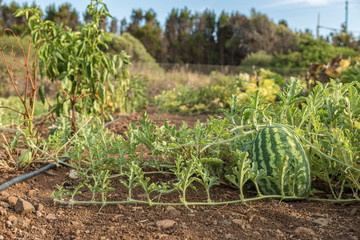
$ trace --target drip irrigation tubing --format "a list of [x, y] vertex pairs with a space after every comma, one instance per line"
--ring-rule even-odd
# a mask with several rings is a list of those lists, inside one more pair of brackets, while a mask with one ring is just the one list
[[[53, 168], [59, 164], [66, 166], [68, 165], [62, 164], [63, 163], [71, 159], [69, 158], [64, 158], [60, 160], [56, 163], [51, 163], [41, 168], [29, 173], [22, 175], [19, 176], [5, 183], [0, 185], [0, 192], [10, 187], [11, 186], [26, 180], [37, 175], [42, 173], [52, 168]], [[104, 128], [105, 128], [111, 124], [129, 115], [127, 114], [125, 114], [111, 121], [104, 124]]]

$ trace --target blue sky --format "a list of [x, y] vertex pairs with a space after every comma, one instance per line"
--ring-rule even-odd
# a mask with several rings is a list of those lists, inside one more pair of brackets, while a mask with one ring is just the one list
[[[205, 10], [207, 8], [215, 11], [218, 17], [223, 9], [229, 13], [237, 11], [249, 17], [251, 8], [255, 8], [256, 10], [266, 14], [276, 23], [281, 19], [285, 19], [292, 30], [301, 30], [310, 29], [315, 36], [318, 13], [320, 13], [320, 25], [325, 27], [336, 28], [340, 28], [340, 25], [345, 22], [345, 0], [276, 0], [272, 1], [266, 0], [186, 0], [179, 1], [163, 0], [103, 0], [109, 8], [110, 14], [119, 19], [125, 18], [129, 20], [132, 9], [136, 9], [140, 8], [144, 10], [152, 8], [158, 15], [157, 19], [159, 20], [162, 26], [164, 26], [165, 20], [172, 8], [182, 8], [186, 6], [193, 12]], [[349, 5], [348, 28], [355, 36], [360, 37], [360, 0], [348, 0]], [[50, 4], [55, 3], [57, 6], [63, 3], [68, 2], [82, 15], [90, 1], [91, 0], [79, 0], [75, 1], [65, 0], [35, 0], [36, 4], [40, 6], [43, 11]], [[325, 35], [329, 33], [329, 29], [321, 28], [320, 35]], [[26, 2], [30, 3], [34, 0], [14, 0], [20, 4]], [[8, 4], [11, 0], [2, 1]]]

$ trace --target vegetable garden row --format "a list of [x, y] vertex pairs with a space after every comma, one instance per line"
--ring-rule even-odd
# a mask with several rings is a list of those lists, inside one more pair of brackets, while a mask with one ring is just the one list
[[[343, 82], [338, 79], [325, 83], [317, 82], [313, 88], [304, 89], [304, 83], [294, 77], [287, 81], [279, 75], [262, 70], [259, 76], [240, 75], [234, 82], [232, 78], [227, 78], [220, 84], [196, 90], [184, 87], [165, 92], [155, 98], [154, 102], [162, 111], [177, 111], [184, 113], [214, 112], [219, 115], [210, 116], [206, 123], [197, 123], [192, 129], [185, 124], [178, 128], [167, 121], [160, 126], [154, 125], [145, 112], [139, 124], [131, 123], [125, 136], [115, 135], [104, 128], [104, 122], [112, 118], [111, 110], [126, 112], [137, 109], [137, 101], [146, 104], [143, 82], [129, 76], [126, 66], [130, 60], [125, 53], [115, 56], [106, 55], [99, 46], [106, 48], [105, 40], [107, 36], [98, 26], [101, 16], [108, 15], [107, 6], [100, 1], [92, 1], [88, 8], [94, 22], [82, 25], [79, 32], [72, 32], [49, 21], [42, 20], [40, 9], [20, 9], [17, 14], [29, 19], [30, 37], [36, 48], [33, 63], [30, 59], [31, 44], [26, 52], [21, 45], [23, 61], [7, 61], [6, 46], [1, 47], [9, 77], [23, 107], [23, 111], [9, 108], [25, 118], [16, 129], [1, 127], [3, 131], [14, 131], [15, 135], [3, 145], [8, 154], [8, 159], [0, 161], [3, 166], [10, 168], [23, 168], [35, 161], [56, 162], [66, 157], [71, 159], [66, 165], [75, 169], [78, 177], [76, 186], [69, 188], [58, 185], [52, 196], [55, 202], [67, 204], [102, 204], [136, 203], [152, 205], [213, 205], [244, 202], [266, 198], [291, 199], [307, 199], [319, 201], [360, 201], [360, 85], [358, 81]], [[35, 102], [39, 93], [42, 101], [47, 100], [43, 85], [37, 86], [37, 71], [39, 67], [42, 78], [46, 77], [58, 86], [59, 90], [51, 113], [57, 113], [57, 119], [47, 138], [41, 138], [34, 123]], [[23, 96], [19, 92], [13, 76], [12, 65], [18, 62], [26, 68], [26, 88]], [[223, 183], [239, 192], [238, 199], [220, 201], [213, 193], [213, 188]], [[325, 182], [333, 198], [321, 198], [321, 193], [310, 185], [315, 180]], [[179, 201], [166, 201], [166, 194], [179, 194]], [[201, 192], [202, 200], [189, 200], [193, 191]], [[127, 192], [117, 200], [110, 196], [114, 191], [123, 192]], [[138, 199], [134, 196], [133, 191], [142, 191], [146, 199]], [[20, 149], [25, 149], [17, 159], [11, 156]]]

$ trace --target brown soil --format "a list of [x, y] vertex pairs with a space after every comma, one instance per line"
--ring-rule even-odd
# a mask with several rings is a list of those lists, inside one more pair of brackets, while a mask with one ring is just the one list
[[[70, 169], [65, 167], [58, 167], [26, 181], [13, 186], [0, 193], [0, 239], [168, 239], [355, 239], [360, 239], [360, 202], [339, 203], [300, 201], [283, 202], [271, 199], [256, 201], [245, 204], [237, 204], [218, 206], [204, 206], [190, 207], [192, 211], [184, 207], [169, 207], [163, 206], [153, 207], [132, 204], [126, 205], [107, 205], [99, 211], [100, 207], [92, 205], [74, 206], [55, 204], [50, 196], [55, 189], [57, 184], [62, 185], [71, 185], [72, 181], [68, 176]], [[166, 119], [178, 125], [185, 121], [191, 126], [198, 120], [205, 121], [208, 116], [184, 116], [169, 114], [157, 114], [150, 108], [149, 117], [156, 123], [162, 124]], [[141, 112], [126, 117], [109, 126], [110, 130], [117, 134], [121, 134], [125, 132], [129, 123], [141, 119]], [[238, 191], [222, 185], [215, 187], [211, 193], [215, 200], [233, 199], [238, 197]], [[35, 211], [26, 215], [20, 215], [15, 212], [12, 196], [26, 200], [35, 206]], [[0, 171], [0, 185], [19, 174]], [[198, 201], [203, 201], [203, 194], [194, 192], [192, 198]], [[175, 193], [164, 197], [168, 201], [175, 201], [179, 198]], [[115, 191], [113, 198], [122, 193]], [[134, 195], [142, 193], [135, 191]]]

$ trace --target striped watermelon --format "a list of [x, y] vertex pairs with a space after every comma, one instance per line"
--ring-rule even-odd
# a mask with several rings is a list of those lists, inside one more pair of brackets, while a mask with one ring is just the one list
[[263, 170], [263, 176], [259, 177], [257, 182], [260, 190], [264, 195], [281, 195], [281, 185], [282, 177], [283, 175], [284, 196], [292, 196], [303, 197], [307, 195], [311, 186], [311, 178], [309, 162], [301, 144], [294, 134], [286, 128], [281, 126], [268, 126], [261, 130], [257, 135], [252, 144], [251, 151], [251, 161], [256, 170]]

